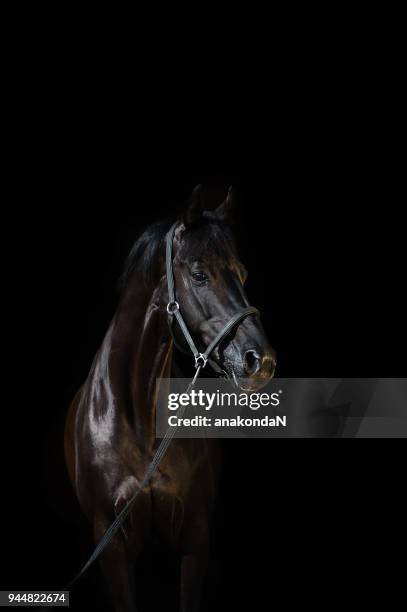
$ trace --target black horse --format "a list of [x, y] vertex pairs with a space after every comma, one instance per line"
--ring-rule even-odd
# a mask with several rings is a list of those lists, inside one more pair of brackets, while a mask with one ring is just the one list
[[[65, 425], [65, 454], [70, 478], [83, 511], [92, 524], [95, 542], [99, 541], [108, 527], [138, 487], [160, 441], [155, 438], [156, 378], [190, 375], [180, 360], [168, 327], [166, 309], [168, 298], [165, 270], [165, 237], [171, 224], [161, 223], [149, 228], [134, 245], [125, 270], [123, 291], [117, 310], [95, 359], [88, 377], [71, 404]], [[187, 612], [198, 610], [203, 576], [208, 556], [208, 524], [216, 492], [219, 470], [217, 441], [174, 439], [164, 459], [149, 484], [140, 494], [128, 518], [100, 558], [102, 569], [109, 586], [115, 610], [136, 610], [133, 564], [153, 534], [180, 555], [180, 610]], [[234, 313], [249, 305], [243, 287], [247, 272], [238, 259], [228, 218], [234, 206], [232, 191], [215, 211], [204, 210], [200, 188], [195, 188], [189, 207], [176, 227], [173, 246], [173, 265], [178, 299], [184, 319], [198, 347], [207, 346]], [[232, 379], [246, 378], [254, 391], [264, 385], [275, 372], [275, 356], [257, 317], [250, 317], [241, 322], [213, 353], [213, 358]]]

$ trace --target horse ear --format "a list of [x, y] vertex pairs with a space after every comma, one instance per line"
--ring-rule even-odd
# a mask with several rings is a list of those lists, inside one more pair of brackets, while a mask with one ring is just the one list
[[235, 191], [231, 185], [228, 189], [228, 192], [224, 201], [218, 206], [214, 212], [217, 217], [221, 220], [233, 224], [236, 218], [236, 196]]
[[193, 190], [189, 199], [188, 207], [184, 213], [183, 219], [186, 226], [192, 225], [201, 219], [204, 208], [204, 202], [202, 189], [202, 185], [198, 184]]

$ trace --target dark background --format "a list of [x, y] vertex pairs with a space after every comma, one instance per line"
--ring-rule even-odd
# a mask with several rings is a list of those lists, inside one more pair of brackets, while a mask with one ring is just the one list
[[[3, 226], [5, 303], [9, 310], [2, 323], [12, 339], [5, 356], [12, 369], [4, 384], [12, 397], [4, 403], [4, 479], [2, 555], [5, 561], [1, 588], [58, 588], [74, 575], [92, 549], [85, 533], [63, 521], [55, 511], [65, 477], [61, 460], [61, 427], [66, 407], [87, 373], [116, 305], [118, 280], [126, 255], [140, 232], [150, 223], [179, 209], [196, 183], [203, 183], [213, 201], [232, 183], [240, 195], [239, 239], [241, 256], [250, 273], [247, 289], [251, 302], [258, 307], [272, 343], [278, 352], [278, 376], [402, 376], [405, 372], [402, 329], [402, 224], [398, 177], [401, 164], [393, 138], [398, 126], [393, 114], [376, 99], [377, 67], [329, 77], [329, 72], [289, 74], [296, 87], [278, 86], [278, 95], [268, 99], [240, 77], [209, 89], [193, 79], [180, 104], [171, 102], [176, 83], [170, 82], [166, 97], [139, 95], [149, 89], [120, 79], [112, 67], [105, 67], [111, 78], [107, 87], [104, 73], [67, 74], [64, 63], [40, 76], [26, 57], [23, 96], [16, 96], [9, 155], [13, 168]], [[376, 554], [378, 546], [400, 537], [397, 526], [401, 481], [391, 482], [380, 458], [338, 454], [331, 443], [302, 441], [225, 441], [223, 481], [215, 524], [214, 566], [211, 573], [212, 609], [257, 603], [258, 609], [279, 595], [289, 602], [294, 595], [326, 601], [340, 597], [349, 581], [358, 582], [363, 568], [373, 578], [382, 576], [383, 558]], [[97, 570], [79, 585], [75, 597], [77, 609], [101, 608]], [[164, 598], [172, 576], [161, 569], [159, 594], [155, 588], [157, 564], [145, 569], [144, 589]], [[394, 518], [384, 532], [369, 522], [385, 498]], [[244, 92], [253, 102], [243, 110], [235, 102]], [[44, 465], [53, 469], [44, 475]]]

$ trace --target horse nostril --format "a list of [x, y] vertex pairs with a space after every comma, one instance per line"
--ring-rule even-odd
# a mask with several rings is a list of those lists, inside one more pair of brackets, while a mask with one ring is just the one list
[[250, 376], [256, 374], [261, 368], [262, 361], [258, 353], [254, 350], [247, 350], [244, 356], [244, 363], [245, 373]]

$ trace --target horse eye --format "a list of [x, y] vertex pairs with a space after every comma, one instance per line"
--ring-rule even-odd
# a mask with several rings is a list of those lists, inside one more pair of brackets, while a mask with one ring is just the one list
[[200, 272], [196, 272], [192, 274], [193, 279], [197, 282], [202, 283], [209, 279], [208, 278], [204, 273]]

